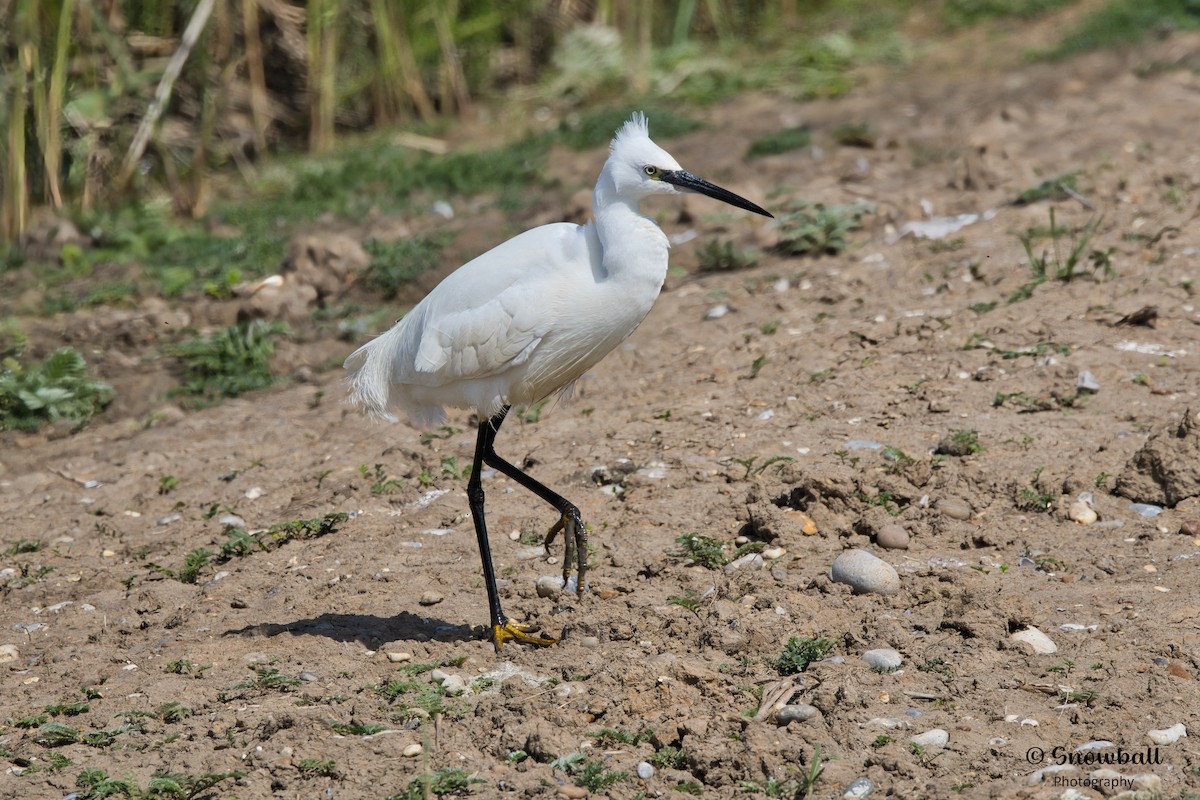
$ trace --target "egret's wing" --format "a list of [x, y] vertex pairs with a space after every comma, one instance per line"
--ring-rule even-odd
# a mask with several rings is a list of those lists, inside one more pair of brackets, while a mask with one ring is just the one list
[[449, 380], [487, 377], [526, 361], [540, 342], [548, 327], [548, 321], [538, 313], [526, 286], [513, 285], [483, 303], [455, 310], [432, 308], [422, 335], [413, 366], [417, 373]]
[[558, 307], [569, 300], [571, 289], [580, 276], [591, 277], [593, 256], [587, 235], [580, 226], [556, 223], [525, 232], [463, 266], [440, 284], [414, 312], [421, 311], [419, 342], [416, 346], [407, 380], [424, 385], [435, 385], [450, 381], [493, 376], [528, 360], [555, 323]]

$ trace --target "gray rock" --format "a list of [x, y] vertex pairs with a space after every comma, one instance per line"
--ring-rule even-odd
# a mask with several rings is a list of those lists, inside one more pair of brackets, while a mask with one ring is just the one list
[[647, 780], [655, 775], [655, 770], [653, 766], [647, 762], [643, 761], [638, 763], [636, 769], [636, 773], [639, 778], [643, 780]]
[[943, 749], [948, 742], [949, 736], [947, 731], [939, 728], [936, 728], [915, 736], [910, 739], [910, 743], [926, 748]]
[[961, 520], [966, 520], [970, 518], [972, 514], [972, 510], [969, 504], [962, 500], [957, 498], [943, 498], [936, 502], [935, 508], [942, 514], [952, 519]]
[[832, 566], [830, 577], [833, 582], [850, 585], [856, 593], [877, 593], [887, 595], [896, 594], [900, 588], [898, 573], [891, 565], [865, 550], [853, 549], [844, 552], [837, 557]]
[[535, 585], [536, 591], [539, 597], [546, 598], [553, 598], [558, 596], [562, 591], [564, 582], [561, 576], [542, 576], [536, 579]]
[[1030, 645], [1036, 653], [1043, 654], [1051, 654], [1057, 651], [1057, 647], [1053, 641], [1044, 633], [1034, 626], [1029, 627], [1011, 634], [1010, 638], [1014, 641], [1023, 642]]
[[775, 718], [778, 725], [785, 726], [792, 722], [804, 722], [819, 717], [821, 712], [815, 706], [804, 704], [790, 704], [782, 706], [776, 713]]
[[882, 526], [876, 535], [876, 543], [881, 547], [888, 549], [908, 549], [910, 538], [909, 534], [903, 526], [893, 523]]
[[888, 648], [870, 650], [865, 652], [862, 657], [865, 662], [873, 669], [879, 671], [886, 671], [896, 669], [900, 667], [902, 663], [902, 656], [898, 651]]
[[438, 593], [430, 591], [423, 594], [418, 601], [421, 606], [430, 606], [435, 605], [443, 601], [443, 596]]
[[872, 781], [864, 777], [857, 779], [848, 785], [842, 795], [842, 800], [861, 800], [871, 794], [874, 788]]

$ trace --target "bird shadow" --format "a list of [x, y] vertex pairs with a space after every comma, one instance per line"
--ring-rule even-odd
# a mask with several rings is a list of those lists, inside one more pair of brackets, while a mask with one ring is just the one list
[[443, 620], [425, 617], [402, 611], [394, 616], [383, 617], [366, 614], [325, 613], [314, 617], [279, 623], [267, 622], [224, 631], [223, 636], [259, 637], [274, 637], [284, 635], [297, 636], [322, 636], [338, 642], [355, 642], [374, 650], [397, 641], [433, 641], [453, 643], [479, 639], [479, 634], [468, 625], [453, 625]]

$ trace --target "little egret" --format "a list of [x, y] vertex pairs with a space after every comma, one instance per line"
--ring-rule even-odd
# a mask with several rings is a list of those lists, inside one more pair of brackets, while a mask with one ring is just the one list
[[427, 427], [445, 420], [445, 406], [474, 408], [478, 416], [477, 440], [467, 490], [489, 602], [491, 639], [497, 651], [507, 639], [543, 646], [556, 642], [533, 625], [512, 620], [502, 612], [486, 528], [482, 476], [484, 464], [496, 469], [554, 507], [560, 516], [545, 538], [548, 547], [560, 530], [565, 539], [564, 583], [577, 563], [576, 591], [583, 594], [587, 567], [587, 532], [576, 506], [501, 457], [493, 450], [497, 433], [511, 406], [535, 403], [565, 389], [628, 337], [647, 315], [660, 292], [667, 271], [669, 240], [656, 223], [639, 212], [639, 201], [654, 194], [699, 193], [769, 218], [773, 215], [752, 202], [684, 171], [673, 157], [650, 139], [646, 117], [639, 111], [617, 131], [593, 194], [593, 221], [585, 225], [554, 223], [527, 230], [467, 263], [448, 276], [390, 330], [358, 348], [346, 361], [353, 403], [392, 421], [400, 409], [418, 426]]

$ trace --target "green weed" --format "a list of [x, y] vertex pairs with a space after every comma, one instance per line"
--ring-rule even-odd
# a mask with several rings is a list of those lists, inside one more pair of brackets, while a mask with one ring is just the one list
[[848, 247], [847, 234], [862, 227], [862, 218], [872, 210], [872, 205], [863, 202], [841, 205], [826, 205], [801, 201], [779, 214], [775, 224], [779, 230], [778, 249], [788, 255], [836, 255]]
[[739, 247], [733, 241], [714, 238], [698, 248], [696, 252], [696, 257], [700, 271], [705, 272], [730, 271], [750, 268], [758, 263], [758, 254], [755, 249], [748, 247]]
[[416, 236], [391, 242], [383, 242], [373, 239], [366, 242], [364, 247], [371, 259], [364, 271], [363, 276], [368, 285], [380, 292], [383, 299], [387, 301], [394, 300], [402, 287], [423, 273], [439, 265], [442, 252], [448, 243], [448, 237], [442, 234], [430, 236]]
[[271, 386], [277, 380], [270, 370], [270, 359], [275, 349], [274, 339], [289, 333], [285, 323], [256, 320], [249, 323], [230, 326], [211, 335], [191, 339], [169, 348], [169, 353], [179, 359], [184, 369], [184, 382], [176, 393], [190, 396], [185, 404], [194, 407], [202, 407], [216, 404], [227, 398]]
[[747, 150], [745, 158], [750, 159], [764, 156], [775, 155], [796, 150], [808, 146], [811, 142], [811, 130], [806, 126], [785, 128], [773, 133], [763, 135], [752, 141]]
[[41, 550], [45, 547], [45, 543], [38, 541], [19, 538], [12, 543], [3, 551], [3, 555], [10, 556], [27, 553], [37, 552]]
[[71, 348], [62, 348], [38, 364], [22, 365], [10, 356], [0, 363], [0, 430], [35, 431], [45, 423], [63, 419], [81, 426], [106, 407], [113, 400], [113, 390], [109, 385], [88, 376], [86, 363], [79, 352]]
[[724, 546], [719, 540], [696, 533], [683, 533], [674, 540], [682, 547], [682, 551], [676, 555], [683, 558], [696, 565], [712, 570], [719, 569], [725, 565]]
[[796, 674], [805, 670], [810, 663], [824, 659], [833, 648], [833, 642], [826, 638], [806, 638], [790, 637], [779, 657], [769, 663], [782, 675]]
[[410, 779], [404, 791], [400, 793], [388, 796], [385, 800], [424, 800], [431, 795], [439, 797], [451, 795], [456, 796], [469, 794], [472, 784], [486, 783], [485, 781], [462, 769], [443, 768], [432, 774], [428, 773]]

